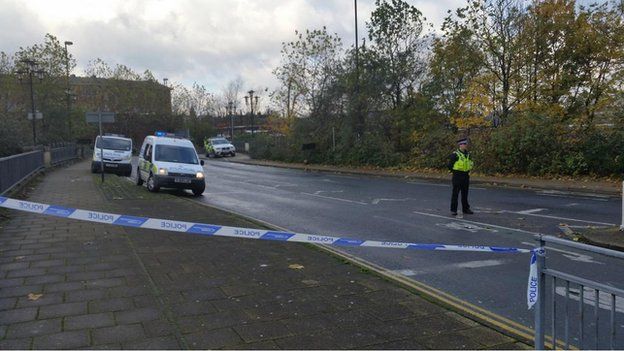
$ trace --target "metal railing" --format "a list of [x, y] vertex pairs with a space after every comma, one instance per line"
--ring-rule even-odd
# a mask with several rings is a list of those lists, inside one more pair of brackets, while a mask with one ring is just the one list
[[38, 170], [44, 167], [43, 151], [39, 150], [0, 158], [0, 194], [4, 194], [11, 189], [17, 184], [31, 175]]
[[[573, 347], [581, 349], [614, 349], [623, 348], [623, 344], [617, 345], [617, 333], [616, 312], [624, 313], [624, 290], [602, 283], [546, 267], [546, 256], [539, 256], [537, 263], [539, 297], [535, 308], [535, 348], [541, 350], [548, 346], [553, 349], [560, 348], [569, 349]], [[540, 248], [548, 250], [546, 243], [554, 244], [615, 258], [624, 259], [624, 252], [616, 251], [548, 236], [539, 236]], [[546, 328], [550, 333], [550, 345], [546, 345]], [[562, 333], [563, 339], [558, 339]], [[608, 335], [604, 334], [608, 329]]]
[[50, 149], [51, 159], [51, 164], [55, 164], [72, 159], [77, 158], [77, 148], [76, 144], [71, 144], [67, 145], [53, 148]]

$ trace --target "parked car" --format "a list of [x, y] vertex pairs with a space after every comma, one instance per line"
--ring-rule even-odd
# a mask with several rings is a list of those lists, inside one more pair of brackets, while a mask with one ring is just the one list
[[236, 150], [234, 146], [226, 139], [222, 137], [218, 137], [214, 138], [209, 138], [204, 141], [204, 145], [206, 153], [206, 157], [226, 156], [227, 155], [231, 156], [235, 156]]

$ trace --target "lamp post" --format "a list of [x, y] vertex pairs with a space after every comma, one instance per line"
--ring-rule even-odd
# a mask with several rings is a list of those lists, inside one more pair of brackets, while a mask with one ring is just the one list
[[36, 119], [37, 115], [36, 113], [34, 96], [33, 81], [34, 74], [41, 81], [43, 80], [43, 76], [45, 72], [41, 69], [39, 69], [37, 62], [33, 60], [29, 59], [23, 59], [19, 61], [26, 65], [26, 67], [17, 71], [18, 75], [18, 78], [21, 82], [25, 75], [28, 77], [28, 81], [30, 88], [31, 107], [32, 119], [33, 141], [33, 147], [36, 146], [37, 141], [36, 134]]
[[233, 141], [234, 129], [233, 117], [234, 111], [234, 105], [233, 101], [228, 101], [226, 109], [230, 117], [230, 136], [231, 142]]
[[74, 44], [70, 41], [65, 41], [64, 44], [65, 53], [66, 75], [66, 110], [68, 134], [68, 140], [71, 139], [72, 131], [70, 112], [71, 98], [72, 93], [70, 87], [69, 78], [70, 68], [69, 64], [68, 47]]
[[251, 116], [251, 132], [253, 138], [254, 136], [254, 108], [257, 108], [258, 100], [258, 95], [254, 96], [255, 91], [253, 90], [249, 90], [251, 91], [248, 91], [249, 96], [245, 96], [245, 101], [246, 105], [250, 108]]

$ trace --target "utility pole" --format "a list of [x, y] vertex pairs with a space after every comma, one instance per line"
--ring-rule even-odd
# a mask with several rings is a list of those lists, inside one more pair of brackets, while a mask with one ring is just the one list
[[18, 79], [21, 81], [23, 78], [23, 76], [27, 76], [30, 87], [30, 92], [32, 121], [33, 141], [33, 147], [37, 145], [36, 128], [36, 123], [37, 115], [35, 105], [34, 93], [33, 82], [33, 75], [36, 75], [39, 80], [42, 81], [44, 73], [45, 73], [42, 69], [38, 69], [38, 65], [36, 61], [29, 59], [24, 59], [20, 61], [26, 65], [26, 69], [21, 69], [17, 71], [18, 75]]

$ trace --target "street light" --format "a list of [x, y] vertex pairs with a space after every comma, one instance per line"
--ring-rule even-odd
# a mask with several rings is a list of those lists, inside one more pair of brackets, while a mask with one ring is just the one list
[[254, 135], [254, 108], [257, 108], [258, 102], [258, 95], [254, 96], [255, 90], [251, 90], [247, 92], [249, 95], [244, 97], [246, 105], [250, 108], [251, 116], [251, 130], [252, 138]]
[[72, 93], [70, 88], [69, 77], [70, 70], [69, 63], [68, 51], [68, 47], [74, 44], [70, 41], [65, 41], [64, 44], [65, 53], [66, 75], [66, 110], [68, 134], [68, 140], [71, 139], [72, 132], [71, 129], [71, 119], [70, 115], [71, 109], [70, 111], [71, 97]]
[[21, 82], [26, 75], [30, 86], [31, 103], [32, 119], [33, 141], [33, 147], [36, 146], [36, 118], [37, 114], [36, 113], [34, 96], [33, 81], [33, 74], [38, 78], [40, 82], [43, 80], [43, 76], [45, 72], [41, 69], [39, 69], [37, 62], [33, 60], [29, 59], [23, 59], [19, 61], [26, 65], [25, 69], [21, 69], [17, 71], [18, 78]]
[[234, 129], [233, 116], [235, 108], [234, 105], [233, 101], [228, 101], [226, 108], [226, 110], [230, 117], [230, 136], [231, 142], [233, 141]]

